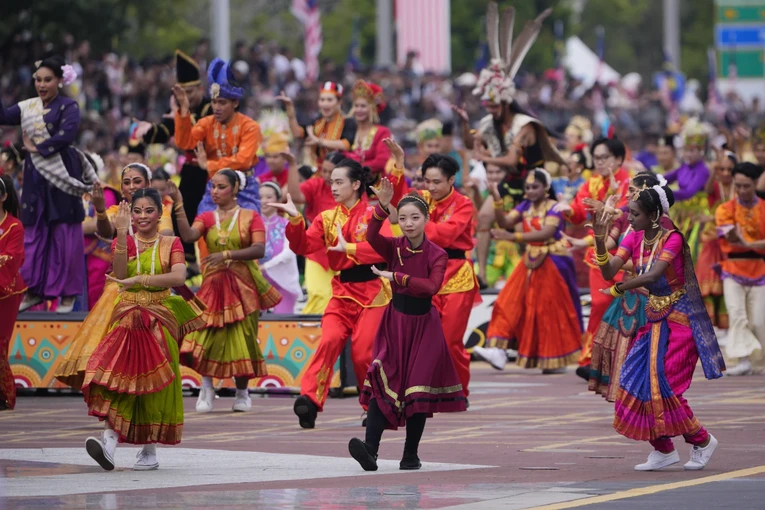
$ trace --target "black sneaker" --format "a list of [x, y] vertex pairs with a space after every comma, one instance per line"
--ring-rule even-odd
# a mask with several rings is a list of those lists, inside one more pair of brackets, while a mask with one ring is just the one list
[[586, 366], [581, 366], [577, 367], [576, 371], [576, 375], [580, 377], [586, 381], [589, 381], [590, 375], [590, 366], [588, 365]]
[[350, 455], [358, 462], [365, 471], [375, 471], [378, 469], [377, 460], [377, 455], [371, 447], [361, 440], [357, 438], [354, 438], [350, 440], [348, 447]]
[[416, 453], [412, 453], [404, 451], [403, 457], [400, 463], [400, 470], [417, 470], [421, 468], [421, 463]]
[[307, 396], [301, 395], [296, 400], [293, 408], [294, 412], [299, 418], [299, 423], [302, 428], [309, 429], [315, 428], [315, 423], [318, 412], [317, 407]]

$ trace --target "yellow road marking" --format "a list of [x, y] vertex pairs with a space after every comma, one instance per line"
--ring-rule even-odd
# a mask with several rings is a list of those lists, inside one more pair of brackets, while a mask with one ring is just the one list
[[580, 499], [579, 500], [536, 507], [530, 510], [561, 510], [585, 506], [595, 504], [604, 503], [664, 492], [677, 489], [701, 485], [715, 482], [747, 477], [765, 473], [765, 465], [733, 471], [716, 475], [684, 481], [632, 489], [611, 494]]

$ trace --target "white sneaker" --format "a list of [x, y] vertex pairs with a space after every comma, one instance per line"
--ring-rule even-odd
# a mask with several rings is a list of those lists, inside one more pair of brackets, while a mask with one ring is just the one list
[[134, 465], [132, 470], [139, 471], [157, 470], [159, 466], [156, 453], [156, 447], [155, 443], [150, 445], [144, 445], [137, 455], [137, 461]]
[[241, 396], [242, 395], [237, 395], [234, 403], [232, 407], [232, 411], [237, 412], [246, 412], [251, 410], [252, 404], [251, 399], [249, 395]]
[[701, 447], [694, 445], [691, 449], [690, 461], [683, 465], [685, 470], [701, 470], [708, 464], [718, 444], [718, 442], [714, 436], [710, 434], [709, 437], [709, 444], [705, 447]]
[[62, 297], [59, 302], [56, 312], [58, 314], [67, 314], [72, 312], [75, 304], [76, 298], [74, 297]]
[[43, 298], [39, 296], [32, 296], [27, 293], [20, 304], [19, 308], [19, 312], [23, 312], [30, 308], [42, 303], [43, 302]]
[[506, 351], [502, 349], [494, 347], [486, 348], [487, 347], [473, 346], [473, 351], [477, 356], [490, 364], [494, 368], [498, 370], [504, 370], [506, 364], [508, 359]]
[[118, 436], [113, 430], [105, 430], [102, 439], [91, 437], [87, 438], [85, 444], [87, 453], [105, 470], [110, 471], [115, 468], [114, 455], [118, 441]]
[[748, 375], [752, 373], [752, 367], [751, 362], [747, 359], [741, 359], [738, 364], [733, 367], [728, 369], [725, 373], [729, 376], [739, 376]]
[[634, 469], [637, 471], [649, 471], [658, 470], [670, 466], [679, 462], [680, 460], [679, 454], [676, 449], [672, 452], [667, 454], [654, 450], [649, 455], [646, 463], [636, 465]]
[[198, 399], [196, 403], [196, 411], [199, 413], [210, 413], [213, 409], [213, 403], [215, 396], [215, 390], [202, 387], [199, 392]]

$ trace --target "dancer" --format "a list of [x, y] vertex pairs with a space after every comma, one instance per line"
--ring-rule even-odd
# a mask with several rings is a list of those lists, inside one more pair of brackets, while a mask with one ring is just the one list
[[656, 154], [657, 164], [649, 169], [657, 174], [664, 174], [678, 170], [679, 164], [677, 161], [676, 136], [675, 134], [666, 134], [658, 140]]
[[[646, 324], [645, 306], [648, 300], [648, 291], [642, 287], [627, 292], [622, 296], [614, 299], [606, 311], [593, 339], [592, 356], [588, 386], [589, 390], [601, 395], [609, 402], [614, 402], [619, 388], [621, 369], [626, 358], [631, 343], [637, 330]], [[620, 216], [615, 220], [606, 240], [606, 248], [612, 252], [632, 229], [629, 221], [629, 207], [622, 207]], [[643, 172], [632, 179], [628, 193], [631, 197], [637, 192], [660, 184], [659, 178], [651, 172]], [[634, 276], [631, 262], [627, 262], [623, 268], [625, 281]], [[668, 215], [662, 215], [660, 221], [663, 228], [670, 230], [674, 227]], [[612, 207], [616, 197], [611, 197], [608, 207]]]
[[14, 377], [8, 361], [9, 348], [21, 302], [27, 287], [19, 273], [24, 261], [24, 229], [19, 217], [20, 213], [19, 200], [10, 175], [0, 175], [0, 316], [4, 317], [0, 323], [0, 411], [8, 409], [12, 410], [15, 406], [16, 394]]
[[331, 268], [340, 273], [332, 279], [332, 296], [322, 318], [322, 335], [319, 345], [301, 379], [301, 393], [293, 407], [302, 428], [314, 428], [318, 411], [322, 412], [332, 378], [333, 368], [350, 335], [351, 338], [351, 354], [357, 381], [361, 384], [372, 361], [372, 344], [384, 310], [390, 299], [391, 293], [389, 282], [373, 273], [371, 267], [382, 260], [366, 241], [366, 233], [373, 209], [368, 208], [365, 191], [370, 171], [354, 160], [346, 159], [339, 163], [332, 173], [332, 192], [338, 204], [334, 209], [325, 211], [316, 217], [307, 231], [304, 221], [288, 193], [286, 204], [271, 204], [291, 217], [285, 232], [291, 248], [296, 254], [305, 255], [321, 249], [326, 250]]
[[[155, 189], [142, 189], [134, 194], [132, 207], [123, 201], [115, 221], [118, 236], [112, 245], [114, 277], [108, 277], [123, 287], [112, 315], [110, 329], [89, 360], [82, 389], [89, 414], [106, 422], [102, 439], [89, 437], [86, 442], [86, 451], [104, 470], [114, 470], [114, 455], [118, 442], [143, 445], [133, 470], [153, 470], [159, 467], [156, 451], [156, 443], [172, 445], [181, 442], [183, 422], [183, 403], [178, 346], [187, 334], [205, 325], [198, 311], [180, 297], [170, 295], [170, 287], [184, 285], [186, 271], [183, 248], [179, 238], [159, 235], [158, 226], [163, 201]], [[137, 227], [134, 235], [127, 235], [131, 222]]]
[[279, 214], [272, 204], [281, 202], [282, 196], [281, 189], [276, 183], [267, 182], [260, 187], [261, 204], [263, 209], [263, 220], [266, 227], [266, 244], [264, 256], [261, 260], [261, 269], [266, 280], [273, 285], [282, 296], [282, 301], [273, 308], [273, 312], [279, 314], [294, 314], [296, 301], [303, 295], [299, 280], [299, 274], [296, 256], [289, 247], [285, 232], [289, 220]]
[[354, 119], [345, 118], [341, 110], [341, 102], [344, 88], [338, 83], [327, 81], [322, 86], [319, 94], [318, 107], [320, 114], [310, 125], [301, 126], [297, 120], [293, 100], [283, 92], [275, 98], [284, 104], [293, 137], [304, 139], [304, 144], [311, 149], [312, 154], [316, 161], [316, 166], [321, 167], [324, 160], [329, 153], [338, 151], [347, 152], [351, 150], [356, 136], [356, 125]]
[[94, 183], [94, 192], [87, 197], [83, 196], [83, 202], [86, 208], [86, 218], [83, 223], [84, 240], [87, 274], [88, 302], [88, 310], [92, 310], [103, 293], [106, 282], [106, 274], [111, 270], [112, 256], [110, 252], [110, 241], [99, 238], [97, 234], [97, 210], [93, 201], [93, 194], [100, 193], [103, 197], [103, 203], [100, 209], [116, 206], [121, 202], [122, 198], [118, 190], [106, 184], [100, 186], [100, 192], [95, 190], [96, 186]]
[[[299, 177], [297, 161], [293, 155], [289, 154], [288, 181], [288, 192], [295, 204], [305, 204], [304, 215], [308, 223], [313, 222], [317, 216], [325, 211], [334, 210], [337, 206], [332, 190], [331, 183], [332, 173], [339, 163], [346, 159], [341, 152], [332, 152], [325, 157], [315, 175], [301, 183]], [[319, 250], [305, 255], [304, 281], [307, 295], [307, 300], [301, 314], [313, 314], [322, 315], [332, 296], [332, 282], [336, 273], [330, 266], [326, 248], [322, 246]]]
[[[474, 219], [475, 209], [471, 200], [454, 189], [455, 176], [459, 169], [458, 162], [447, 156], [432, 154], [423, 162], [422, 172], [427, 190], [418, 192], [428, 204], [430, 219], [425, 226], [425, 234], [431, 242], [446, 250], [449, 259], [443, 285], [433, 300], [434, 304], [440, 315], [452, 359], [459, 375], [465, 396], [469, 396], [470, 366], [470, 354], [465, 350], [464, 339], [471, 308], [481, 302], [479, 286], [472, 263], [466, 255], [473, 249]], [[395, 189], [394, 203], [398, 201], [407, 188], [403, 177], [404, 157], [403, 149], [391, 139], [385, 140], [396, 163], [391, 176]]]
[[[565, 219], [575, 225], [585, 224], [592, 208], [601, 207], [609, 196], [617, 196], [615, 207], [620, 208], [626, 205], [628, 200], [629, 174], [623, 167], [627, 148], [621, 140], [601, 138], [593, 143], [592, 150], [595, 172], [585, 185], [579, 190], [573, 202], [568, 205], [562, 202], [556, 205], [556, 210], [565, 213]], [[613, 298], [598, 292], [591, 291], [591, 310], [587, 329], [582, 340], [582, 352], [576, 374], [589, 381], [592, 344], [592, 340]], [[594, 256], [594, 251], [591, 247], [584, 255], [584, 262], [590, 266], [589, 275], [589, 289], [605, 288], [614, 282], [604, 282], [596, 265], [591, 262]], [[617, 273], [615, 282], [621, 279], [622, 275]]]
[[[105, 276], [105, 284], [100, 298], [93, 304], [89, 313], [73, 337], [55, 374], [56, 379], [79, 392], [82, 386], [88, 361], [98, 345], [108, 332], [119, 291], [119, 286]], [[97, 235], [103, 240], [112, 240], [115, 236], [116, 230], [113, 223], [119, 211], [119, 205], [106, 208], [105, 192], [99, 184], [95, 182], [91, 199], [95, 211]], [[130, 204], [135, 193], [150, 186], [152, 176], [148, 167], [139, 163], [131, 163], [121, 171], [121, 193], [124, 201]], [[158, 226], [160, 234], [167, 236], [173, 236], [172, 222], [169, 207], [163, 207]], [[128, 232], [131, 236], [135, 231], [137, 226], [131, 223]], [[110, 266], [113, 255], [109, 245]]]
[[425, 229], [429, 214], [427, 202], [414, 191], [398, 202], [398, 220], [405, 237], [391, 238], [380, 235], [394, 194], [393, 185], [383, 178], [379, 189], [372, 189], [379, 200], [367, 230], [367, 241], [387, 263], [388, 270], [380, 270], [373, 266], [373, 272], [389, 280], [393, 289], [393, 301], [386, 307], [375, 339], [372, 364], [367, 372], [360, 398], [361, 403], [369, 407], [365, 441], [355, 438], [349, 442], [349, 452], [365, 471], [377, 471], [377, 455], [384, 428], [396, 430], [400, 426], [406, 426], [406, 439], [400, 470], [415, 470], [421, 467], [417, 449], [428, 418], [439, 412], [457, 412], [466, 410], [466, 400], [447, 346], [439, 314], [431, 301], [442, 286], [449, 258], [445, 251], [427, 239]]
[[352, 113], [356, 123], [356, 129], [355, 136], [351, 150], [346, 153], [347, 157], [369, 167], [372, 173], [372, 184], [376, 185], [385, 174], [387, 165], [390, 159], [390, 151], [383, 141], [391, 137], [390, 131], [386, 127], [381, 125], [379, 116], [386, 106], [382, 88], [373, 83], [358, 80], [352, 90], [353, 108]]
[[703, 303], [694, 271], [689, 248], [682, 235], [674, 230], [666, 230], [658, 223], [662, 215], [668, 213], [674, 200], [672, 192], [668, 187], [654, 186], [633, 196], [629, 204], [629, 217], [633, 230], [624, 239], [613, 258], [606, 249], [605, 239], [611, 226], [612, 213], [607, 208], [596, 216], [594, 227], [597, 259], [604, 281], [611, 280], [627, 261], [631, 261], [637, 276], [629, 281], [617, 283], [600, 291], [618, 297], [630, 290], [645, 287], [649, 292], [646, 314], [648, 323], [639, 329], [622, 369], [615, 407], [614, 429], [626, 437], [641, 441], [649, 441], [654, 448], [646, 462], [634, 467], [639, 471], [657, 470], [677, 463], [681, 459], [670, 438], [682, 435], [692, 447], [690, 460], [684, 466], [686, 470], [701, 470], [708, 464], [719, 442], [702, 427], [683, 396], [690, 386], [697, 361], [701, 359], [705, 376], [710, 379], [719, 378], [725, 368], [714, 331]]
[[[498, 296], [487, 331], [485, 347], [475, 346], [472, 351], [499, 370], [504, 369], [507, 359], [506, 351], [510, 340], [518, 340], [516, 364], [524, 368], [541, 368], [544, 374], [565, 373], [567, 365], [578, 359], [581, 346], [582, 319], [578, 288], [575, 281], [574, 264], [562, 232], [565, 226], [561, 213], [555, 212], [554, 207], [557, 202], [551, 197], [551, 176], [543, 169], [535, 169], [528, 172], [525, 188], [527, 198], [509, 214], [505, 214], [502, 201], [496, 186], [492, 186], [492, 194], [495, 200], [496, 220], [501, 228], [492, 230], [493, 237], [527, 244], [522, 265], [517, 266]], [[510, 231], [522, 221], [523, 233]]]
[[[195, 151], [199, 167], [206, 170], [210, 177], [220, 170], [227, 168], [244, 172], [247, 178], [247, 186], [238, 198], [239, 206], [260, 212], [260, 205], [257, 182], [253, 176], [252, 168], [258, 161], [256, 153], [262, 142], [260, 127], [256, 121], [237, 111], [244, 92], [233, 80], [231, 68], [225, 62], [216, 58], [210, 64], [208, 71], [208, 80], [212, 102], [212, 115], [199, 119], [194, 125], [190, 111], [190, 102], [185, 90], [179, 84], [173, 85], [173, 92], [180, 108], [175, 115], [175, 143], [181, 149]], [[197, 210], [201, 213], [214, 211], [216, 207], [211, 198], [211, 184], [208, 180], [206, 191]]]
[[21, 312], [48, 300], [58, 299], [57, 313], [71, 313], [77, 296], [82, 293], [85, 281], [85, 263], [82, 224], [85, 216], [81, 198], [82, 194], [91, 190], [91, 184], [98, 180], [96, 169], [83, 153], [71, 145], [76, 139], [80, 123], [80, 112], [77, 102], [60, 94], [60, 90], [76, 78], [76, 72], [59, 57], [49, 57], [37, 63], [34, 78], [38, 97], [26, 100], [6, 109], [0, 103], [0, 125], [21, 125], [26, 153], [21, 199], [21, 220], [25, 227], [25, 263], [20, 272], [29, 289], [20, 306]]
[[[257, 341], [259, 312], [274, 307], [282, 297], [264, 278], [256, 261], [265, 254], [265, 228], [259, 214], [255, 211], [238, 207], [236, 198], [238, 193], [246, 188], [247, 180], [242, 172], [224, 169], [212, 176], [212, 198], [217, 207], [216, 211], [201, 213], [190, 227], [182, 214], [177, 218], [180, 235], [188, 244], [204, 238], [210, 253], [202, 262], [202, 283], [196, 297], [206, 306], [202, 318], [206, 324], [205, 328], [185, 338], [180, 353], [190, 355], [189, 366], [202, 376], [202, 385], [196, 405], [197, 412], [207, 413], [212, 411], [215, 394], [212, 378], [223, 379], [234, 377], [237, 389], [232, 411], [243, 412], [252, 409], [247, 387], [250, 379], [267, 375], [265, 360]], [[170, 185], [170, 193], [174, 201], [182, 207], [182, 198], [176, 186]]]
[[739, 163], [733, 168], [734, 183], [737, 196], [720, 205], [716, 212], [716, 221], [722, 252], [728, 256], [721, 262], [724, 296], [730, 321], [725, 354], [730, 358], [739, 360], [737, 364], [728, 370], [728, 375], [746, 375], [752, 373], [751, 357], [757, 352], [761, 353], [765, 340], [765, 315], [762, 311], [762, 305], [765, 300], [765, 218], [765, 201], [755, 195], [756, 183], [763, 172], [762, 168], [752, 163]]

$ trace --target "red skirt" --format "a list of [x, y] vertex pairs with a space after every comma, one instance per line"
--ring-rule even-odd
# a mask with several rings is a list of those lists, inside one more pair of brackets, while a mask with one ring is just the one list
[[396, 310], [391, 302], [386, 308], [373, 346], [373, 361], [368, 370], [360, 398], [361, 405], [368, 405], [371, 399], [377, 400], [378, 406], [387, 419], [387, 428], [394, 430], [405, 424], [406, 418], [418, 413], [425, 413], [428, 417], [441, 412], [458, 412], [466, 410], [466, 398], [447, 345], [439, 315], [433, 306], [425, 315], [409, 315]]

